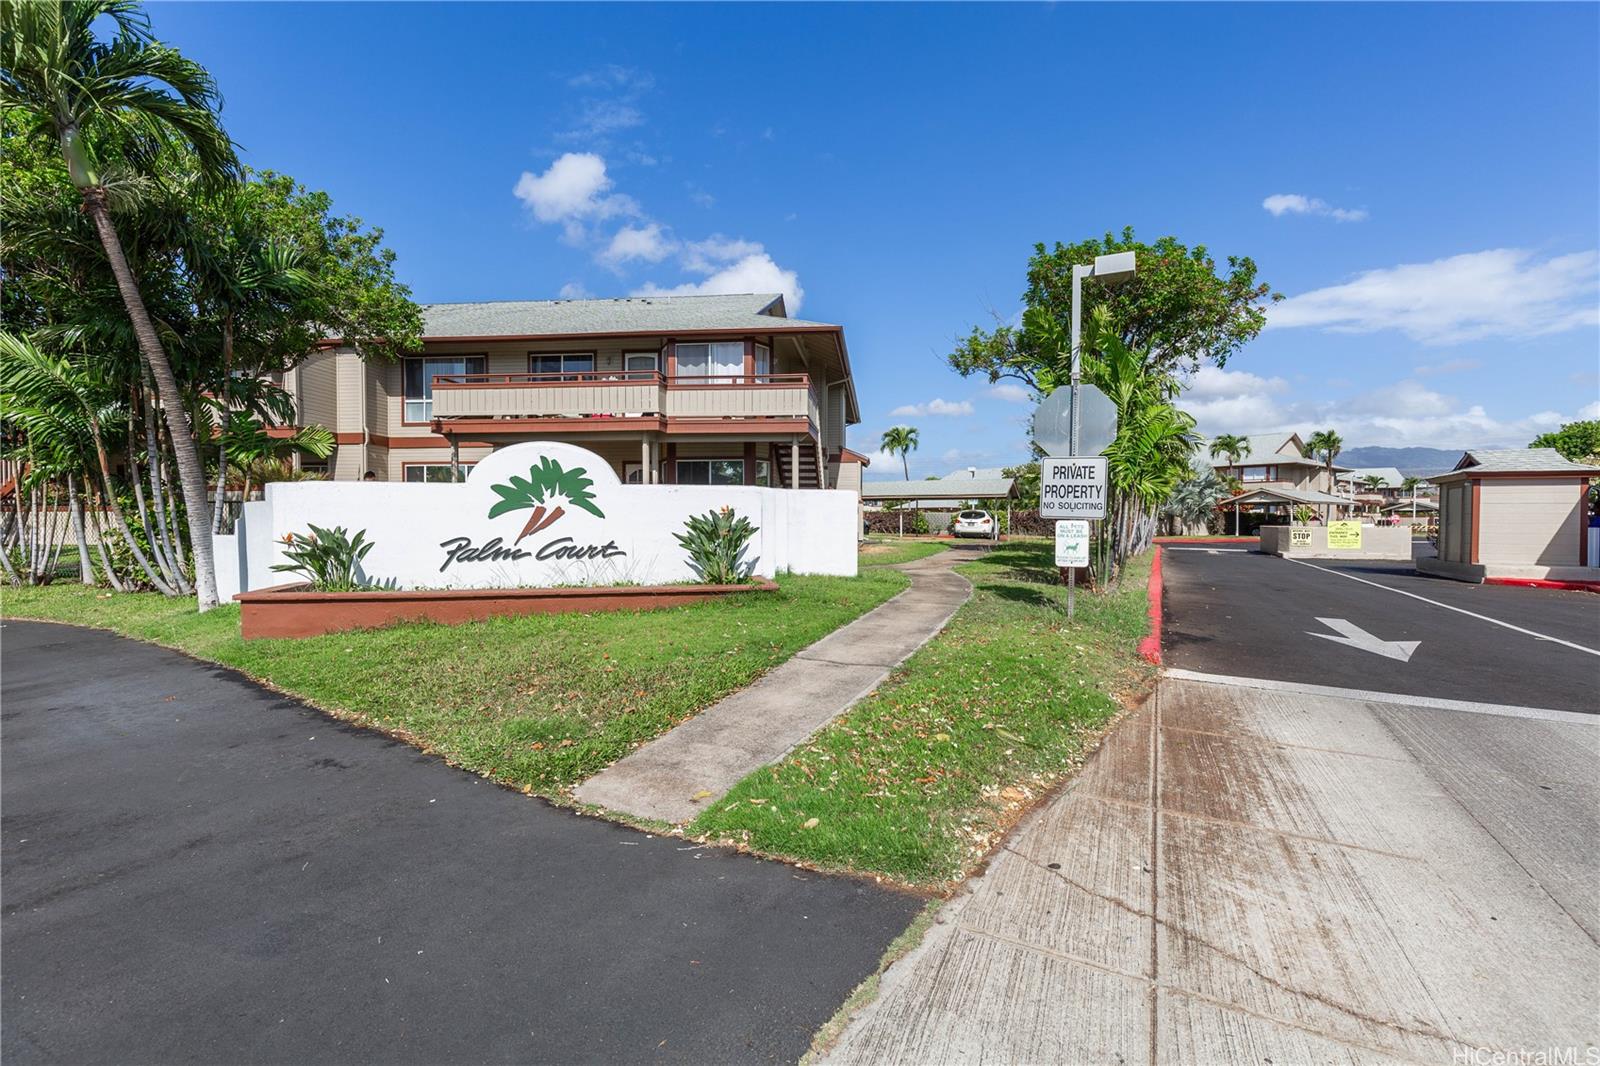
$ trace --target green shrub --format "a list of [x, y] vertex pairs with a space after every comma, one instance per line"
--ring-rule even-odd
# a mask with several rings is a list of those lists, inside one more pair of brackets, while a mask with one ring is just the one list
[[298, 536], [288, 533], [283, 540], [290, 563], [272, 565], [271, 570], [302, 574], [317, 591], [337, 592], [358, 590], [366, 584], [356, 576], [357, 566], [374, 545], [365, 540], [365, 530], [360, 531], [351, 539], [344, 527], [326, 529], [307, 523], [311, 533]]
[[691, 517], [686, 521], [686, 533], [673, 534], [689, 554], [691, 567], [704, 584], [735, 584], [749, 581], [755, 565], [755, 560], [745, 560], [747, 543], [757, 530], [750, 522], [725, 506], [718, 511]]

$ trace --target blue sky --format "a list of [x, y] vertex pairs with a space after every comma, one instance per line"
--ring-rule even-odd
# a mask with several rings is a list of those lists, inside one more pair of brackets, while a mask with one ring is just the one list
[[1600, 8], [1594, 5], [886, 6], [166, 4], [150, 8], [157, 33], [207, 66], [222, 84], [226, 124], [252, 166], [286, 171], [387, 232], [403, 278], [422, 302], [675, 290], [800, 290], [798, 315], [845, 325], [863, 411], [851, 445], [871, 453], [883, 428], [909, 422], [922, 431], [912, 476], [1020, 461], [1026, 455], [1026, 398], [951, 373], [942, 360], [958, 334], [1016, 313], [1033, 242], [1077, 239], [1125, 226], [1257, 260], [1264, 279], [1288, 296], [1265, 333], [1220, 371], [1203, 371], [1184, 401], [1209, 433], [1338, 427], [1349, 445], [1516, 445], [1565, 419], [1600, 416], [1598, 252], [1600, 219]]

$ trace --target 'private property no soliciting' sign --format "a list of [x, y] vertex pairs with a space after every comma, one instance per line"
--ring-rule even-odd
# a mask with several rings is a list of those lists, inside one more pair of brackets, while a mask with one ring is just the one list
[[1079, 456], [1075, 457], [1048, 457], [1041, 460], [1040, 517], [1046, 519], [1101, 519], [1105, 518], [1108, 481], [1107, 459], [1103, 456]]

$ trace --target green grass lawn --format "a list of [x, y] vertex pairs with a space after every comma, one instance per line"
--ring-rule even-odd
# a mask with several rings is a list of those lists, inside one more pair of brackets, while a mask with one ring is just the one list
[[297, 640], [241, 640], [236, 605], [198, 615], [190, 600], [169, 600], [156, 594], [107, 594], [68, 583], [0, 591], [0, 616], [73, 622], [164, 644], [244, 672], [346, 719], [392, 732], [461, 766], [534, 793], [556, 797], [618, 758], [751, 681], [798, 650], [898, 593], [909, 581], [897, 571], [874, 568], [855, 578], [782, 576], [779, 590], [660, 611], [509, 618], [455, 626], [416, 624]]
[[1147, 630], [1148, 555], [1132, 563], [1119, 589], [1105, 595], [1079, 594], [1076, 624], [1066, 627], [1050, 542], [1008, 542], [958, 569], [972, 581], [975, 593], [943, 633], [914, 655], [877, 690], [778, 764], [755, 772], [689, 828], [694, 835], [742, 844], [762, 853], [884, 875], [911, 884], [933, 886], [957, 879], [973, 867], [1030, 801], [1069, 774], [1120, 707], [1118, 697], [1143, 687], [1155, 670], [1137, 656], [1137, 643]]
[[914, 540], [901, 540], [891, 537], [870, 538], [860, 549], [859, 563], [862, 567], [891, 565], [910, 562], [933, 555], [946, 550], [946, 544], [938, 541]]

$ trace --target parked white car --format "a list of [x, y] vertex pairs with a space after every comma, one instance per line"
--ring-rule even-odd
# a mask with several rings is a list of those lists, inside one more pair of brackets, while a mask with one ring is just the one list
[[951, 532], [954, 537], [979, 537], [993, 540], [995, 533], [995, 518], [989, 513], [982, 510], [965, 510], [957, 514], [951, 524]]

